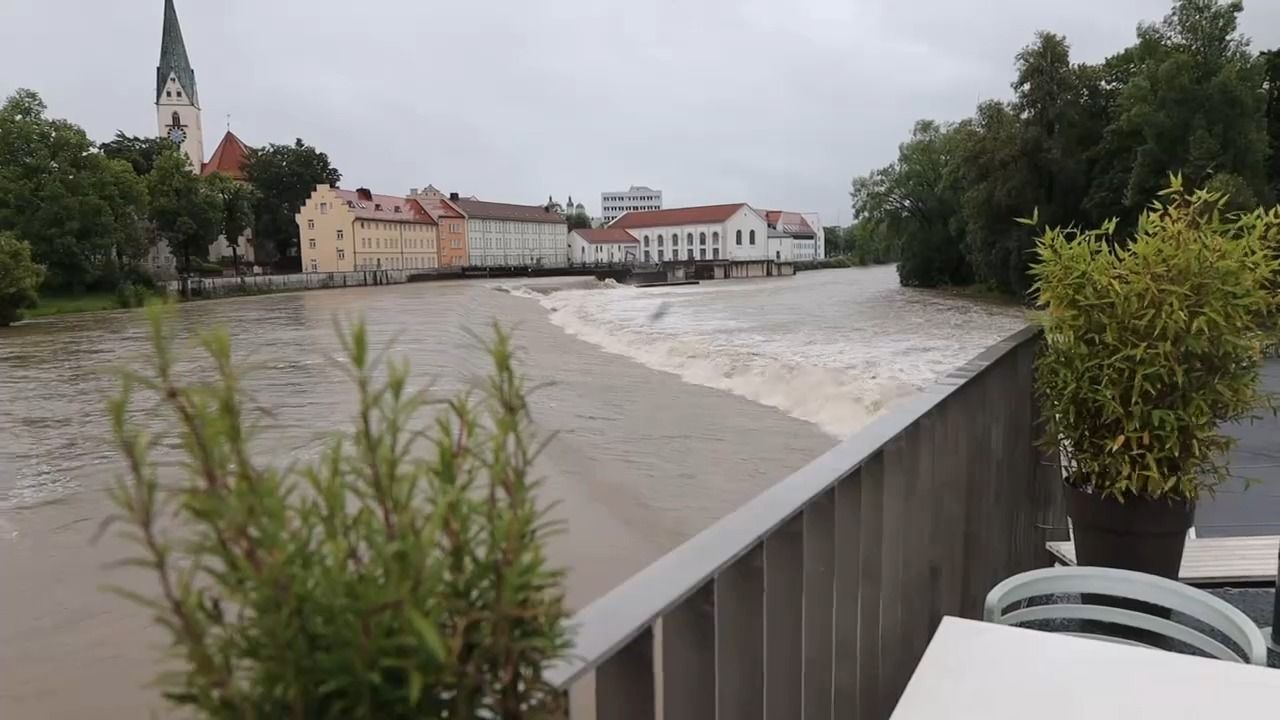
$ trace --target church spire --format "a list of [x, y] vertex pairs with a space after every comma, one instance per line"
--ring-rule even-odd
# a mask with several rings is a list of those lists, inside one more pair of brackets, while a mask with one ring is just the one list
[[186, 91], [192, 105], [199, 107], [199, 102], [194, 71], [190, 65], [173, 0], [165, 0], [162, 42], [159, 63], [157, 67], [156, 100], [159, 104], [170, 74], [174, 75], [182, 89]]

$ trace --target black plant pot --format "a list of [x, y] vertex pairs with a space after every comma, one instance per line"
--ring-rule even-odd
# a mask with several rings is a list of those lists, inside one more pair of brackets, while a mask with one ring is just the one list
[[1195, 500], [1154, 499], [1138, 496], [1127, 497], [1123, 502], [1078, 488], [1069, 481], [1065, 485], [1067, 510], [1073, 524], [1076, 558], [1079, 565], [1099, 566], [1137, 571], [1178, 580], [1187, 531], [1194, 524]]

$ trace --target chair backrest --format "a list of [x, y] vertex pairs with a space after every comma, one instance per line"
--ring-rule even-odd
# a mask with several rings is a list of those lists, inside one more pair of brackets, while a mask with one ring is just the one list
[[[985, 601], [984, 616], [985, 621], [1013, 625], [1040, 620], [1100, 621], [1148, 631], [1183, 642], [1219, 659], [1262, 665], [1267, 663], [1266, 642], [1259, 628], [1237, 608], [1206, 592], [1172, 580], [1142, 573], [1101, 567], [1075, 566], [1040, 569], [1022, 573], [1004, 580], [991, 590]], [[1238, 646], [1243, 655], [1200, 631], [1168, 619], [1128, 609], [1092, 604], [1050, 604], [1005, 611], [1009, 606], [1034, 597], [1057, 594], [1104, 595], [1143, 602], [1180, 612], [1212, 627]], [[1152, 647], [1133, 640], [1083, 632], [1071, 634], [1134, 645]]]

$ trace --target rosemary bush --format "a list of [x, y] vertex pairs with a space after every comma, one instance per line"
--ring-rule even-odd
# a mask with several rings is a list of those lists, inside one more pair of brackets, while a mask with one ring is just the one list
[[[175, 670], [160, 676], [168, 700], [208, 718], [539, 718], [560, 714], [560, 696], [542, 681], [541, 669], [568, 649], [560, 571], [549, 567], [542, 545], [554, 527], [536, 501], [531, 465], [536, 455], [522, 380], [514, 369], [509, 336], [497, 328], [489, 349], [494, 367], [482, 391], [433, 404], [409, 387], [408, 365], [373, 355], [362, 323], [340, 332], [359, 402], [352, 429], [329, 440], [320, 459], [300, 466], [261, 463], [251, 445], [262, 414], [250, 411], [225, 331], [202, 332], [198, 342], [211, 364], [204, 380], [189, 383], [175, 372], [174, 343], [160, 309], [151, 313], [154, 360], [146, 373], [123, 371], [121, 393], [110, 402], [113, 430], [129, 469], [113, 490], [118, 518], [141, 552], [126, 562], [153, 570], [159, 581], [159, 597], [117, 589], [152, 610], [171, 637]], [[142, 397], [154, 397], [170, 431], [151, 435], [137, 422]], [[176, 436], [185, 460], [163, 477], [151, 450]]]
[[1258, 382], [1263, 353], [1277, 326], [1277, 235], [1280, 231], [1280, 211], [1225, 214], [1226, 195], [1184, 189], [1179, 177], [1142, 216], [1132, 242], [1115, 243], [1114, 222], [1096, 230], [1051, 229], [1044, 233], [1037, 246], [1039, 261], [1032, 270], [1046, 339], [1036, 365], [1036, 380], [1048, 433], [1045, 443], [1060, 451], [1078, 487], [1122, 499], [1137, 495], [1191, 500], [1227, 479], [1226, 455], [1235, 441], [1221, 431], [1222, 423], [1249, 419], [1272, 403]]

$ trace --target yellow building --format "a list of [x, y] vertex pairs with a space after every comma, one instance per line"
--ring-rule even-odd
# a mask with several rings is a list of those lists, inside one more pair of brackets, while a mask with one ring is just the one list
[[300, 237], [300, 254], [303, 272], [335, 272], [378, 269], [433, 269], [438, 267], [438, 226], [436, 220], [415, 200], [403, 197], [373, 194], [365, 187], [352, 191], [318, 185], [296, 216]]

